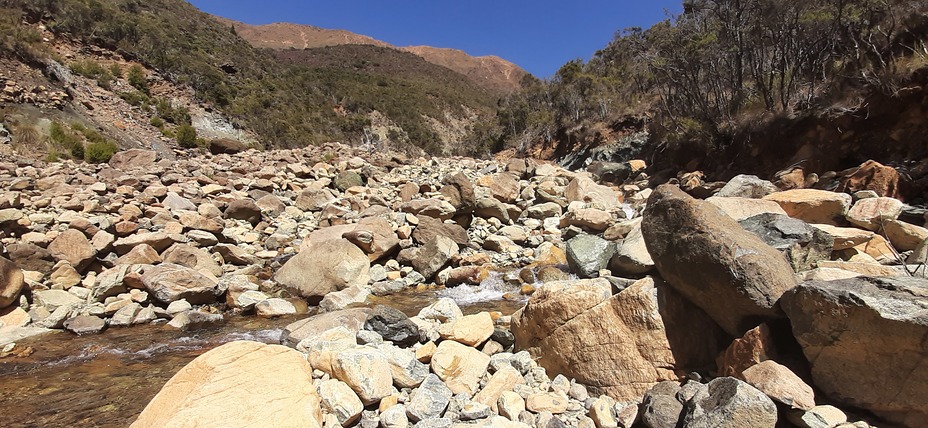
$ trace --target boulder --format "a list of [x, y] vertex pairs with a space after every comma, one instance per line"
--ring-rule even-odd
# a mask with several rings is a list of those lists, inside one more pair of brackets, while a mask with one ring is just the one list
[[36, 271], [45, 274], [49, 274], [52, 270], [55, 264], [55, 260], [48, 250], [33, 244], [23, 243], [17, 243], [6, 246], [6, 250], [10, 260], [17, 266], [26, 271]]
[[221, 324], [224, 320], [223, 315], [218, 313], [210, 313], [193, 310], [187, 310], [176, 314], [173, 318], [167, 325], [174, 328], [184, 331], [193, 331], [205, 329]]
[[674, 186], [662, 185], [654, 191], [648, 201], [641, 228], [648, 250], [661, 276], [682, 295], [702, 309], [732, 336], [739, 336], [766, 319], [780, 317], [776, 303], [782, 294], [796, 285], [793, 270], [782, 255], [755, 235], [743, 229], [732, 219], [707, 202], [694, 199]]
[[753, 199], [733, 197], [724, 197], [714, 196], [705, 200], [720, 209], [727, 215], [738, 221], [761, 214], [770, 213], [786, 215], [786, 212], [776, 202], [760, 199]]
[[872, 198], [861, 199], [856, 202], [846, 215], [847, 220], [855, 226], [872, 231], [879, 231], [887, 221], [896, 220], [902, 212], [904, 204], [897, 199], [884, 197]]
[[69, 331], [78, 335], [101, 333], [106, 326], [106, 321], [100, 317], [89, 315], [81, 315], [64, 321], [64, 328]]
[[870, 190], [875, 192], [880, 196], [900, 199], [901, 195], [900, 190], [900, 174], [895, 168], [889, 167], [872, 160], [868, 160], [842, 179], [836, 191], [848, 193], [852, 194], [864, 190]]
[[496, 371], [490, 378], [482, 389], [472, 398], [476, 402], [490, 406], [494, 412], [498, 412], [498, 400], [502, 393], [513, 390], [516, 385], [523, 384], [525, 381], [522, 375], [510, 365], [506, 364]]
[[312, 299], [320, 299], [330, 292], [341, 290], [353, 286], [366, 286], [369, 280], [370, 261], [367, 255], [352, 243], [344, 239], [337, 239], [314, 244], [300, 252], [285, 263], [277, 272], [274, 277], [275, 281], [286, 287], [295, 290], [302, 297]]
[[620, 401], [636, 400], [655, 383], [665, 380], [677, 379], [676, 371], [696, 370], [710, 365], [724, 345], [724, 335], [706, 314], [686, 301], [670, 287], [651, 278], [646, 278], [636, 282], [618, 294], [612, 296], [612, 285], [605, 279], [573, 281], [546, 284], [534, 293], [525, 307], [512, 316], [512, 330], [516, 340], [516, 349], [526, 349], [549, 374], [561, 374], [575, 379], [598, 393], [604, 393]]
[[240, 141], [227, 138], [218, 138], [218, 139], [209, 140], [208, 147], [209, 152], [214, 155], [225, 154], [235, 154], [244, 151], [247, 147]]
[[928, 240], [928, 229], [898, 220], [890, 220], [883, 223], [883, 230], [891, 244], [899, 251], [906, 251], [915, 250], [919, 245]]
[[123, 172], [135, 169], [143, 169], [150, 168], [158, 158], [158, 153], [150, 150], [136, 149], [125, 150], [119, 151], [112, 156], [108, 162], [109, 166], [119, 171]]
[[490, 357], [476, 349], [447, 339], [439, 344], [431, 359], [431, 369], [447, 386], [455, 394], [466, 393], [469, 397], [474, 395], [478, 389], [480, 380], [487, 371]]
[[169, 234], [162, 232], [147, 232], [132, 235], [116, 240], [113, 245], [116, 252], [121, 255], [126, 253], [136, 246], [143, 244], [147, 244], [160, 253], [169, 248], [174, 242]]
[[355, 171], [349, 170], [338, 173], [333, 182], [335, 188], [343, 192], [352, 187], [360, 186], [364, 186], [364, 181], [360, 174]]
[[739, 222], [743, 228], [759, 237], [770, 246], [782, 252], [795, 272], [807, 271], [814, 268], [819, 261], [831, 259], [833, 239], [826, 233], [804, 222], [784, 215], [767, 213], [748, 218]]
[[759, 390], [744, 382], [731, 377], [721, 377], [708, 382], [708, 396], [698, 396], [687, 402], [682, 426], [690, 428], [772, 428], [776, 426], [777, 420], [777, 409], [773, 401]]
[[767, 360], [751, 367], [744, 371], [742, 375], [743, 380], [769, 397], [794, 409], [808, 410], [815, 406], [814, 393], [811, 387], [807, 384], [788, 368], [771, 360]]
[[180, 265], [186, 267], [202, 272], [206, 272], [216, 277], [222, 276], [223, 272], [222, 268], [206, 250], [185, 244], [175, 244], [166, 251], [163, 255], [164, 262]]
[[610, 259], [609, 268], [613, 274], [621, 276], [639, 276], [647, 273], [654, 269], [654, 263], [647, 249], [639, 224], [631, 230], [617, 247], [616, 254]]
[[742, 337], [734, 340], [729, 346], [716, 360], [719, 375], [736, 377], [740, 378], [743, 371], [762, 362], [777, 357], [777, 351], [776, 344], [770, 328], [764, 323], [745, 333]]
[[302, 320], [296, 321], [286, 326], [281, 334], [281, 343], [290, 346], [295, 346], [305, 339], [316, 336], [328, 330], [338, 327], [344, 327], [355, 333], [363, 327], [371, 312], [368, 308], [353, 308], [339, 311], [325, 313], [313, 316]]
[[570, 225], [579, 227], [589, 231], [598, 232], [605, 231], [613, 222], [612, 216], [607, 212], [599, 209], [591, 208], [587, 208], [568, 212], [563, 219]]
[[277, 345], [268, 345], [255, 342], [237, 341], [220, 346], [199, 356], [178, 372], [150, 402], [131, 426], [133, 428], [189, 426], [193, 423], [207, 423], [228, 428], [262, 426], [289, 427], [323, 427], [320, 400], [312, 379], [312, 369], [302, 354], [292, 349]]
[[388, 340], [401, 347], [406, 348], [411, 346], [419, 342], [419, 336], [418, 327], [402, 312], [389, 306], [378, 305], [372, 309], [368, 318], [364, 324], [364, 328], [378, 333], [384, 340]]
[[450, 262], [452, 257], [458, 254], [459, 248], [457, 244], [450, 238], [439, 236], [434, 240], [419, 248], [414, 249], [407, 254], [409, 264], [426, 279], [430, 279]]
[[439, 327], [439, 333], [442, 339], [451, 340], [470, 346], [476, 346], [486, 341], [494, 332], [493, 320], [488, 312], [481, 312], [477, 314], [464, 316], [449, 323], [443, 324]]
[[571, 272], [583, 278], [589, 278], [598, 276], [599, 271], [606, 268], [616, 251], [616, 245], [613, 243], [594, 235], [581, 234], [567, 241], [567, 248], [566, 253]]
[[340, 425], [345, 427], [349, 426], [360, 418], [361, 413], [364, 408], [362, 402], [349, 386], [342, 382], [334, 379], [330, 379], [321, 382], [318, 386], [318, 393], [321, 400], [321, 406], [329, 414], [335, 415]]
[[791, 217], [797, 218], [808, 223], [819, 223], [839, 226], [844, 222], [844, 218], [850, 207], [852, 198], [849, 194], [810, 189], [794, 189], [767, 195], [762, 199], [773, 201], [779, 204], [784, 211]]
[[400, 206], [400, 211], [420, 216], [426, 216], [441, 219], [442, 221], [450, 219], [455, 215], [456, 209], [449, 202], [436, 198], [424, 199], [415, 200], [404, 203]]
[[58, 237], [49, 244], [48, 249], [49, 253], [57, 260], [63, 260], [69, 262], [76, 269], [81, 271], [91, 263], [96, 255], [96, 251], [87, 238], [83, 233], [75, 229], [68, 229], [60, 234]]
[[621, 205], [617, 194], [612, 188], [596, 184], [592, 179], [582, 175], [574, 178], [568, 185], [565, 191], [565, 196], [569, 202], [577, 201], [595, 204], [608, 211], [619, 209]]
[[513, 203], [519, 198], [520, 188], [519, 178], [510, 173], [499, 173], [483, 177], [487, 180], [481, 180], [481, 184], [486, 185], [489, 189], [492, 196], [504, 203]]
[[715, 196], [728, 198], [733, 197], [738, 198], [759, 199], [772, 193], [778, 192], [779, 189], [771, 182], [752, 175], [746, 175], [742, 174], [734, 177], [724, 185]]
[[0, 257], [0, 310], [12, 305], [18, 301], [19, 295], [24, 285], [24, 276], [23, 271], [10, 261], [4, 258]]
[[450, 238], [459, 246], [467, 246], [470, 242], [467, 232], [464, 228], [459, 225], [452, 223], [447, 223], [435, 218], [424, 216], [419, 219], [420, 221], [413, 232], [412, 237], [415, 241], [423, 245], [434, 240], [439, 236]]
[[336, 198], [329, 189], [306, 189], [299, 194], [296, 199], [294, 205], [302, 211], [317, 211], [322, 209], [327, 205], [337, 199]]
[[868, 410], [893, 423], [911, 427], [928, 426], [928, 411], [924, 399], [928, 394], [928, 359], [924, 341], [912, 339], [928, 337], [928, 314], [925, 303], [928, 299], [928, 280], [913, 278], [859, 278], [822, 282], [806, 282], [783, 296], [782, 305], [791, 322], [793, 332], [811, 366], [814, 383], [821, 391], [838, 402]]
[[456, 209], [458, 213], [469, 213], [473, 211], [476, 204], [476, 197], [473, 183], [463, 172], [459, 172], [452, 175], [445, 176], [443, 181], [447, 185], [441, 189], [441, 193], [447, 195], [446, 188], [452, 188], [455, 190], [452, 204]]
[[160, 265], [146, 268], [141, 278], [145, 288], [156, 299], [165, 304], [184, 299], [193, 304], [206, 304], [215, 302], [217, 298], [217, 280], [192, 269], [183, 266], [165, 263]]
[[249, 199], [237, 199], [230, 202], [223, 213], [223, 218], [241, 220], [246, 221], [253, 225], [257, 225], [261, 220], [262, 210], [257, 206], [253, 200]]
[[381, 351], [369, 348], [356, 347], [338, 352], [335, 356], [331, 375], [345, 383], [354, 391], [365, 405], [376, 403], [393, 392], [392, 372], [389, 363]]
[[410, 421], [417, 422], [423, 420], [437, 418], [442, 415], [450, 402], [453, 393], [442, 381], [439, 377], [434, 374], [429, 374], [418, 388], [411, 394], [409, 403], [406, 406], [406, 413]]

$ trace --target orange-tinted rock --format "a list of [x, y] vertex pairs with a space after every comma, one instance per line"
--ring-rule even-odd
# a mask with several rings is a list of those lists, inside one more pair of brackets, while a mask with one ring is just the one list
[[732, 343], [716, 360], [720, 376], [728, 376], [739, 377], [743, 371], [752, 366], [769, 359], [776, 355], [776, 348], [769, 328], [765, 323], [747, 332], [740, 338], [735, 339]]
[[900, 175], [897, 170], [891, 167], [883, 165], [873, 160], [868, 160], [857, 168], [854, 172], [844, 178], [836, 190], [840, 192], [854, 193], [863, 190], [871, 190], [882, 196], [901, 199], [900, 186]]

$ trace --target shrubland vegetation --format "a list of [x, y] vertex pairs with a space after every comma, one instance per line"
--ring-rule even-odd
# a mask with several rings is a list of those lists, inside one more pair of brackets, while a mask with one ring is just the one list
[[587, 62], [577, 60], [565, 64], [550, 81], [524, 80], [523, 91], [506, 99], [498, 115], [497, 132], [507, 147], [524, 148], [531, 143], [569, 138], [582, 139], [592, 123], [611, 123], [628, 114], [653, 112], [652, 139], [665, 149], [684, 150], [690, 159], [730, 143], [734, 135], [778, 117], [790, 117], [827, 108], [865, 90], [895, 91], [913, 68], [926, 64], [925, 36], [928, 32], [928, 2], [921, 0], [812, 0], [800, 2], [769, 0], [691, 0], [684, 2], [684, 13], [647, 29], [633, 28], [617, 33], [613, 41]]
[[[31, 23], [43, 22], [57, 36], [83, 40], [121, 53], [128, 59], [140, 62], [176, 83], [189, 85], [201, 100], [214, 104], [239, 126], [257, 132], [268, 146], [295, 147], [328, 141], [358, 142], [369, 124], [366, 114], [376, 108], [404, 129], [404, 141], [433, 152], [443, 150], [424, 116], [442, 119], [444, 111], [459, 111], [463, 104], [491, 116], [497, 100], [469, 83], [464, 77], [409, 54], [374, 47], [350, 47], [316, 50], [311, 55], [325, 59], [323, 64], [304, 61], [306, 52], [286, 52], [278, 59], [273, 52], [256, 50], [230, 30], [182, 0], [1, 0], [8, 12], [0, 23], [0, 31], [25, 28], [16, 25], [22, 18]], [[179, 126], [189, 122], [189, 118], [178, 117], [151, 96], [144, 70], [138, 66], [124, 71], [126, 80], [135, 90], [118, 94], [135, 106], [154, 106], [160, 119]], [[120, 76], [112, 69], [80, 63], [69, 64], [76, 73], [95, 79], [103, 88]], [[8, 35], [0, 47], [5, 55], [13, 55], [21, 44], [34, 39], [32, 32], [22, 35]]]
[[58, 160], [62, 158], [81, 160], [92, 163], [106, 163], [119, 149], [118, 145], [113, 141], [106, 138], [96, 130], [87, 127], [79, 123], [68, 125], [56, 121], [51, 124], [49, 131], [49, 160]]

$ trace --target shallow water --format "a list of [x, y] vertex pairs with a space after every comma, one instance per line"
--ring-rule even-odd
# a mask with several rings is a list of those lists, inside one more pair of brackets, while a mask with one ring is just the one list
[[[185, 333], [163, 325], [151, 325], [109, 329], [99, 335], [77, 336], [64, 332], [57, 332], [17, 342], [17, 348], [32, 347], [35, 353], [25, 358], [0, 358], [0, 427], [127, 427], [161, 388], [180, 368], [199, 355], [222, 344], [237, 340], [252, 340], [268, 343], [278, 343], [282, 329], [288, 324], [305, 316], [269, 320], [250, 316], [227, 316], [227, 321], [217, 328]], [[509, 301], [502, 298], [503, 294], [513, 291], [509, 285], [490, 281], [479, 287], [404, 292], [387, 297], [373, 299], [369, 304], [383, 304], [394, 307], [411, 316], [440, 297], [450, 297], [458, 302], [465, 314], [487, 311], [499, 311], [508, 316], [524, 305], [524, 300]]]

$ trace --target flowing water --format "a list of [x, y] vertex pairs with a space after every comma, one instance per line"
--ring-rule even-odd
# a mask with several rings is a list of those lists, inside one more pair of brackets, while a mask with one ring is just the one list
[[[0, 427], [127, 427], [167, 381], [182, 367], [197, 356], [222, 344], [237, 340], [253, 340], [268, 343], [278, 343], [282, 328], [299, 318], [262, 319], [255, 317], [228, 317], [226, 322], [217, 328], [192, 332], [182, 332], [163, 325], [150, 325], [125, 328], [112, 328], [99, 335], [77, 336], [64, 332], [51, 333], [17, 342], [17, 349], [32, 348], [34, 352], [26, 357], [9, 357], [0, 359]], [[442, 296], [456, 300], [466, 314], [484, 311], [498, 311], [508, 315], [524, 305], [524, 300], [504, 300], [503, 295], [517, 290], [496, 276], [478, 287], [463, 286], [452, 289], [415, 292], [411, 291], [373, 300], [372, 304], [386, 304], [412, 315]]]

